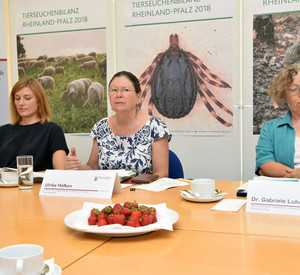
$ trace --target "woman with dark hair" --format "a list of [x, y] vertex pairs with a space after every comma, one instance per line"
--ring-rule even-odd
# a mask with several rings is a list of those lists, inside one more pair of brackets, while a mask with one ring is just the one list
[[132, 73], [125, 71], [121, 71], [114, 75], [109, 84], [109, 99], [112, 109], [115, 114], [96, 123], [93, 128], [91, 134], [93, 138], [93, 145], [89, 160], [86, 165], [82, 165], [75, 152], [75, 148], [71, 148], [71, 155], [66, 158], [66, 169], [121, 169], [132, 170], [139, 174], [155, 174], [161, 177], [168, 177], [168, 141], [169, 131], [163, 121], [159, 118], [151, 116], [139, 110], [137, 107], [141, 94], [141, 90], [139, 81]]
[[268, 92], [274, 103], [279, 106], [288, 106], [289, 110], [285, 117], [278, 118], [267, 122], [262, 128], [256, 148], [256, 166], [255, 171], [257, 175], [260, 175], [274, 177], [283, 177], [300, 178], [300, 63], [290, 65], [282, 69], [271, 83]]
[[46, 94], [42, 86], [37, 80], [30, 78], [23, 78], [15, 84], [10, 94], [10, 110], [11, 124], [4, 125], [0, 127], [0, 167], [7, 167], [16, 168], [16, 157], [19, 155], [33, 155], [34, 171], [43, 171], [47, 169], [64, 169], [64, 160], [69, 151], [66, 143], [64, 134], [61, 128], [54, 123], [50, 122], [51, 113], [47, 101]]

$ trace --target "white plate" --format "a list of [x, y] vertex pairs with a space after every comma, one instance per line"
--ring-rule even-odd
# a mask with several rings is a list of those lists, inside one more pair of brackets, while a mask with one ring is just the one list
[[[92, 233], [99, 234], [103, 236], [119, 237], [123, 237], [134, 236], [145, 234], [154, 231], [159, 230], [161, 229], [155, 229], [151, 228], [150, 230], [148, 226], [145, 226], [136, 228], [132, 228], [132, 230], [128, 230], [124, 231], [121, 229], [115, 229], [112, 231], [99, 231], [99, 226], [97, 231], [93, 231], [91, 225], [88, 230], [80, 230], [76, 228], [74, 228], [74, 224], [78, 217], [80, 213], [80, 210], [77, 211], [73, 212], [66, 216], [64, 220], [65, 224], [70, 228], [78, 231]], [[169, 209], [167, 209], [168, 214], [172, 224], [175, 224], [179, 218], [179, 216], [177, 212], [173, 210]]]
[[189, 196], [185, 195], [184, 192], [181, 192], [181, 197], [184, 199], [188, 201], [197, 202], [213, 202], [221, 200], [223, 198], [224, 194], [214, 195], [213, 197], [205, 198], [196, 198]]

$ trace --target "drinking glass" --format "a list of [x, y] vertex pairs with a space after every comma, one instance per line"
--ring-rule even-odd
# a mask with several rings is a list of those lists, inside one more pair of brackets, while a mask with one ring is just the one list
[[33, 190], [33, 156], [27, 155], [23, 155], [21, 156], [17, 156], [17, 160], [18, 180], [18, 186], [20, 191], [29, 191]]

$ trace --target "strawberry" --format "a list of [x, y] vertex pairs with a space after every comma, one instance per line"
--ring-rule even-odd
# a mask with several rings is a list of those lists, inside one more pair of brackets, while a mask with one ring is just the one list
[[129, 216], [127, 221], [126, 224], [128, 226], [134, 227], [138, 227], [140, 226], [139, 219], [138, 220], [137, 216]]
[[118, 203], [114, 205], [113, 209], [113, 213], [115, 213], [120, 212], [121, 207], [122, 208], [121, 204]]
[[144, 205], [140, 205], [138, 209], [139, 211], [143, 212], [149, 209], [148, 208], [148, 207]]
[[123, 206], [130, 209], [132, 208], [132, 202], [126, 201], [128, 202], [125, 202]]
[[138, 218], [139, 220], [142, 216], [142, 212], [138, 210], [133, 210], [135, 211], [132, 211], [131, 215], [134, 216], [136, 215]]
[[150, 216], [149, 216], [152, 221], [152, 223], [156, 223], [157, 222], [157, 218], [155, 214], [150, 214]]
[[148, 214], [144, 214], [141, 220], [141, 226], [145, 226], [151, 224], [152, 222], [150, 216]]
[[90, 215], [93, 216], [95, 216], [99, 214], [100, 213], [99, 209], [95, 208], [94, 207], [91, 211]]
[[133, 204], [132, 202], [132, 207], [134, 208], [138, 208], [138, 203], [134, 200]]
[[96, 225], [98, 218], [97, 220], [97, 216], [91, 215], [88, 219], [88, 224], [91, 225]]
[[110, 206], [106, 206], [104, 209], [104, 213], [107, 215], [111, 214], [112, 212], [113, 214], [113, 208]]
[[126, 217], [131, 215], [132, 211], [128, 208], [127, 207], [123, 207], [121, 210], [121, 213], [125, 215]]
[[106, 214], [101, 212], [102, 213], [100, 213], [97, 215], [98, 219], [99, 220], [104, 218], [105, 219], [107, 215]]
[[108, 224], [106, 220], [104, 219], [106, 218], [101, 218], [103, 219], [98, 220], [98, 227], [103, 226]]
[[125, 224], [125, 222], [126, 218], [124, 214], [116, 214], [113, 218], [114, 224], [120, 224], [124, 226]]
[[114, 214], [109, 214], [106, 218], [107, 223], [109, 224], [113, 224], [114, 222], [113, 218], [114, 220]]

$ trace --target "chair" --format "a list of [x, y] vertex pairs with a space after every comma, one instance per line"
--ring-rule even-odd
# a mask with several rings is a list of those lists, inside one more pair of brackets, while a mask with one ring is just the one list
[[174, 178], [172, 179], [179, 178], [184, 178], [183, 168], [180, 160], [177, 156], [173, 151], [169, 150], [169, 178]]

